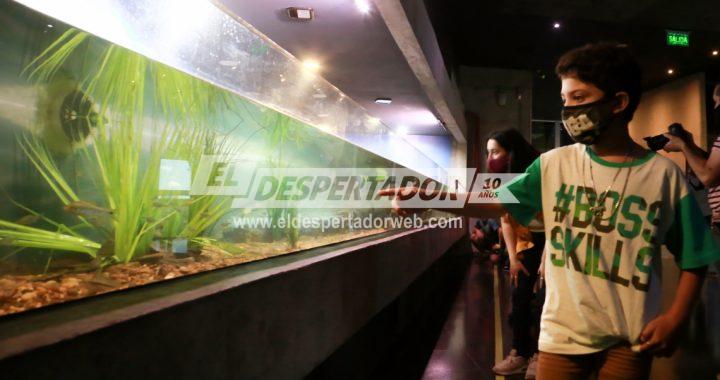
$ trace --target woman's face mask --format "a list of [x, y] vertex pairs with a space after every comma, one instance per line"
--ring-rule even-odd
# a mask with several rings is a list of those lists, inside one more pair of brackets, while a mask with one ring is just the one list
[[488, 168], [488, 172], [493, 173], [505, 173], [509, 171], [510, 162], [508, 157], [504, 157], [500, 158], [489, 158], [487, 162]]
[[585, 104], [573, 106], [563, 106], [561, 113], [561, 118], [564, 126], [569, 135], [577, 142], [588, 145], [594, 144], [597, 139], [601, 134], [611, 123], [620, 116], [612, 112], [612, 108], [615, 98], [608, 98]]

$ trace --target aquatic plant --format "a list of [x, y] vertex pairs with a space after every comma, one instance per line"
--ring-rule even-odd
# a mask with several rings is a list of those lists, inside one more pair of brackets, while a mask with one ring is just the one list
[[15, 247], [30, 248], [36, 248], [60, 250], [84, 253], [94, 258], [101, 245], [91, 240], [80, 237], [75, 234], [68, 234], [57, 232], [48, 231], [43, 229], [31, 227], [11, 222], [0, 220], [0, 242], [4, 245], [11, 245]]
[[[273, 168], [274, 174], [278, 177], [283, 176], [283, 170], [287, 165], [284, 159], [284, 148], [286, 144], [293, 142], [298, 146], [302, 145], [304, 141], [304, 136], [301, 124], [287, 116], [278, 112], [266, 112], [263, 118], [263, 123], [266, 130], [266, 142], [269, 147], [269, 151], [278, 151], [276, 160], [268, 159], [267, 163], [269, 167]], [[268, 216], [270, 220], [270, 235], [274, 240], [278, 240], [282, 237], [284, 237], [289, 247], [296, 248], [299, 240], [299, 230], [296, 223], [297, 217], [297, 208], [285, 207], [283, 208], [271, 208], [267, 210]], [[284, 219], [284, 228], [279, 228], [278, 223], [279, 219]]]
[[[0, 220], [0, 245], [11, 246], [16, 248], [1, 258], [0, 261], [6, 260], [27, 248], [46, 249], [50, 251], [46, 263], [44, 272], [47, 272], [55, 251], [58, 250], [83, 253], [92, 258], [97, 268], [101, 268], [108, 263], [107, 257], [99, 257], [98, 253], [102, 250], [102, 246], [98, 243], [79, 234], [76, 229], [54, 221], [47, 217], [35, 211], [20, 204], [6, 194], [9, 201], [17, 207], [29, 213], [15, 222]], [[29, 225], [41, 222], [56, 228], [54, 231], [32, 227]]]
[[[78, 80], [78, 86], [84, 97], [94, 100], [98, 107], [90, 144], [78, 147], [102, 197], [103, 204], [97, 207], [107, 209], [110, 222], [108, 241], [113, 244], [112, 254], [116, 261], [126, 262], [148, 251], [159, 227], [166, 238], [171, 234], [195, 239], [220, 218], [229, 208], [229, 200], [213, 196], [199, 196], [189, 202], [188, 222], [182, 223], [182, 212], [176, 208], [157, 207], [159, 169], [162, 158], [171, 157], [189, 161], [194, 169], [203, 153], [219, 153], [224, 148], [207, 128], [210, 117], [228, 105], [225, 92], [201, 81], [118, 46], [101, 43], [79, 30], [69, 29], [37, 56], [24, 70], [29, 79], [41, 86], [49, 86], [62, 70], [72, 72], [71, 60], [81, 60], [81, 66], [95, 67]], [[66, 209], [81, 200], [62, 173], [41, 134], [28, 134], [17, 139], [23, 151]], [[86, 227], [103, 228], [80, 212], [77, 216]], [[53, 246], [48, 241], [44, 248], [63, 250], [67, 245]], [[10, 232], [15, 231], [13, 225], [6, 225]], [[80, 55], [79, 48], [86, 45]]]
[[[180, 221], [181, 215], [176, 215], [173, 221], [167, 225], [164, 235], [168, 237], [180, 237], [206, 245], [210, 242], [196, 240], [230, 211], [232, 200], [230, 196], [206, 195], [199, 195], [186, 202], [188, 208], [186, 220]], [[238, 151], [226, 142], [220, 140], [215, 132], [206, 128], [183, 128], [185, 135], [180, 134], [176, 138], [180, 141], [174, 141], [167, 145], [171, 146], [166, 153], [166, 157], [184, 159], [188, 161], [191, 169], [191, 178], [195, 177], [203, 154], [216, 156], [221, 159], [232, 157]]]
[[288, 244], [291, 248], [296, 248], [299, 241], [299, 229], [297, 226], [297, 218], [298, 214], [296, 208], [285, 208], [285, 216], [287, 220], [288, 226], [286, 233], [286, 237]]

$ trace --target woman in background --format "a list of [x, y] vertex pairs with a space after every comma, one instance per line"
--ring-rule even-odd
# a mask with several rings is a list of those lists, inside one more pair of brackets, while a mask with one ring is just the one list
[[[545, 242], [544, 227], [538, 219], [527, 227], [519, 225], [508, 213], [501, 218], [502, 235], [508, 252], [510, 264], [510, 279], [513, 286], [511, 323], [513, 334], [512, 348], [508, 356], [492, 368], [494, 372], [501, 375], [508, 375], [525, 373], [525, 379], [534, 379], [537, 361], [538, 345], [537, 346], [540, 317], [540, 310], [533, 310], [532, 306], [533, 300], [537, 300], [538, 308], [541, 310], [545, 292], [539, 291], [535, 293], [538, 274]], [[487, 161], [487, 171], [491, 173], [523, 173], [530, 164], [539, 156], [539, 152], [532, 147], [516, 129], [510, 129], [493, 133], [487, 141], [488, 156]]]

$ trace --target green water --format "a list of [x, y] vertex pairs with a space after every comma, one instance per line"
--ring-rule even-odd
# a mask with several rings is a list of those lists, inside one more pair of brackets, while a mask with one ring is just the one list
[[[349, 210], [275, 209], [233, 209], [231, 196], [190, 194], [187, 188], [163, 189], [161, 167], [172, 175], [188, 167], [192, 177], [203, 154], [232, 158], [240, 153], [245, 161], [279, 169], [310, 167], [395, 167], [391, 162], [280, 113], [66, 25], [16, 5], [4, 2], [0, 14], [0, 143], [0, 278], [25, 274], [45, 276], [73, 271], [102, 271], [154, 255], [174, 256], [181, 259], [208, 251], [219, 252], [228, 257], [247, 255], [247, 261], [298, 250], [317, 240], [317, 246], [355, 237], [341, 229], [321, 234], [308, 228], [237, 228], [229, 222], [235, 217], [296, 218], [302, 215], [339, 215]], [[252, 251], [264, 246], [273, 247], [262, 254]], [[354, 210], [364, 214], [371, 210]]]

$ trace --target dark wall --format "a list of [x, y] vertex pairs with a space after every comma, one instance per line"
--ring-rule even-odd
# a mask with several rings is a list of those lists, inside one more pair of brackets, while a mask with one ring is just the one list
[[561, 84], [557, 76], [553, 72], [535, 71], [533, 77], [533, 83], [532, 87], [533, 91], [532, 118], [546, 120], [560, 120], [560, 113], [562, 105], [560, 94]]
[[469, 236], [466, 235], [412, 283], [401, 295], [379, 313], [367, 324], [311, 373], [305, 380], [346, 379], [417, 379], [421, 378], [435, 346], [472, 258]]

